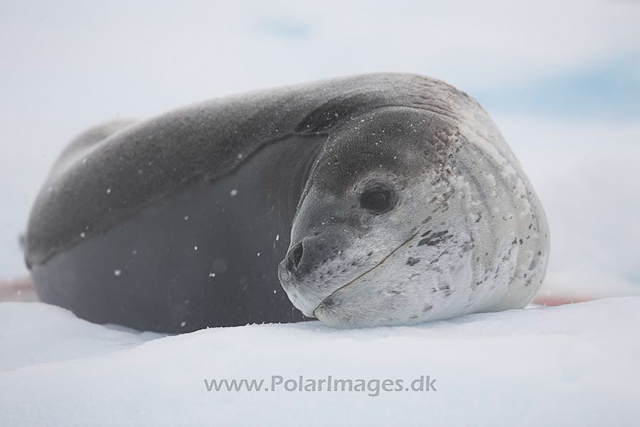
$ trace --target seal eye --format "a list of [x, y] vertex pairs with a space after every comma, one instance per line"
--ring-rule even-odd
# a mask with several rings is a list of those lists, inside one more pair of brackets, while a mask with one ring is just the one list
[[389, 190], [380, 186], [376, 186], [363, 192], [360, 198], [360, 206], [363, 208], [378, 214], [384, 213], [392, 209], [394, 204], [394, 199], [392, 191]]

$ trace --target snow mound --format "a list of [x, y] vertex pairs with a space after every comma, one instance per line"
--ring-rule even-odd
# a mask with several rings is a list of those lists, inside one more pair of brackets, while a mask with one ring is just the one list
[[[563, 306], [472, 315], [410, 327], [387, 327], [353, 330], [332, 329], [317, 322], [208, 329], [177, 336], [163, 336], [92, 324], [78, 319], [65, 310], [38, 303], [0, 303], [0, 426], [102, 426], [126, 425], [145, 426], [206, 425], [449, 425], [537, 426], [544, 425], [636, 425], [640, 414], [636, 390], [640, 377], [640, 297], [623, 297]], [[264, 380], [267, 391], [215, 391], [223, 380]], [[317, 390], [319, 382], [329, 378], [365, 383], [365, 391], [335, 391]], [[384, 379], [392, 380], [393, 391], [383, 390]], [[316, 391], [303, 390], [315, 381]], [[412, 387], [423, 391], [405, 390]]]

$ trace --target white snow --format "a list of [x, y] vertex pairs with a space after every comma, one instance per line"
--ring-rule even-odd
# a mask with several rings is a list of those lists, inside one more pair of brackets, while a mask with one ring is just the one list
[[[62, 309], [38, 303], [0, 303], [0, 426], [111, 426], [240, 425], [411, 426], [415, 425], [454, 426], [480, 425], [503, 426], [635, 426], [640, 415], [637, 394], [640, 372], [640, 297], [624, 297], [550, 308], [540, 308], [474, 315], [417, 326], [352, 330], [331, 329], [315, 321], [301, 324], [263, 325], [210, 329], [177, 336], [162, 336], [87, 323]], [[268, 388], [274, 376], [285, 380], [356, 379], [367, 380], [367, 392], [286, 391], [282, 383], [273, 391], [208, 391], [204, 380], [263, 380]], [[403, 387], [422, 376], [429, 376], [436, 391], [383, 391], [374, 380], [403, 380]]]

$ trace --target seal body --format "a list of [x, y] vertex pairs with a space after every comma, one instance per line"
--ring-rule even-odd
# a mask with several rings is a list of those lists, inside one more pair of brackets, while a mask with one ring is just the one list
[[115, 323], [146, 330], [175, 332], [259, 322], [292, 322], [311, 316], [336, 326], [410, 324], [468, 313], [522, 307], [532, 299], [543, 279], [548, 255], [548, 232], [544, 213], [530, 184], [493, 122], [473, 99], [443, 82], [416, 75], [377, 73], [247, 94], [194, 105], [147, 121], [112, 123], [89, 131], [70, 144], [57, 161], [32, 210], [26, 237], [25, 256], [41, 300], [70, 308], [81, 317], [100, 323]]

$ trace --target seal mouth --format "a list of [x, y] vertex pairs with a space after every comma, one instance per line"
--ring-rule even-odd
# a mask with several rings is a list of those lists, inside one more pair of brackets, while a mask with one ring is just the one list
[[363, 277], [382, 266], [388, 259], [398, 251], [405, 246], [418, 235], [419, 231], [418, 231], [411, 236], [386, 256], [378, 263], [374, 266], [361, 274], [347, 283], [341, 286], [335, 290], [321, 301], [318, 305], [313, 311], [314, 317], [318, 317], [316, 313], [318, 309], [322, 308], [328, 305], [335, 294], [351, 285], [359, 280]]

